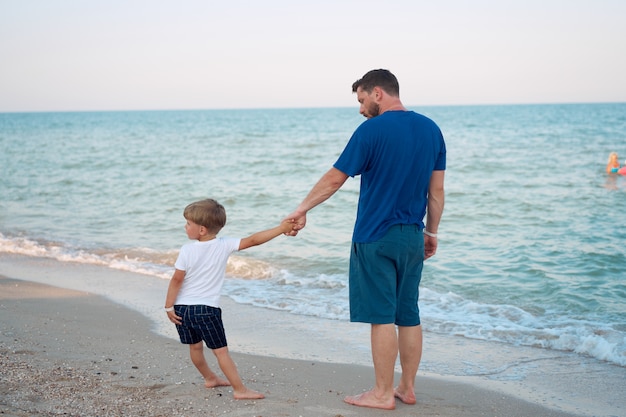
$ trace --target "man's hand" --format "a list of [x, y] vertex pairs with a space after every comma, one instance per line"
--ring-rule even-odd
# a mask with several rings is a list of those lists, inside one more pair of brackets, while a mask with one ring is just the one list
[[289, 221], [293, 222], [293, 226], [291, 231], [284, 234], [287, 236], [296, 236], [300, 230], [304, 228], [306, 224], [306, 212], [296, 210], [296, 211], [285, 217], [284, 221]]
[[437, 248], [438, 244], [437, 237], [432, 237], [425, 234], [424, 235], [424, 260], [428, 259], [431, 257], [435, 255]]

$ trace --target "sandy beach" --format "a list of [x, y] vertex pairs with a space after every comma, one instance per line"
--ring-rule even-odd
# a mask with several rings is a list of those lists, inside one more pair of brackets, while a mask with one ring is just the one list
[[[229, 334], [229, 321], [225, 324], [233, 356], [246, 385], [267, 395], [265, 400], [236, 401], [229, 387], [206, 389], [188, 357], [188, 349], [175, 339], [157, 331], [161, 325], [142, 313], [90, 291], [62, 288], [60, 282], [72, 287], [71, 281], [98, 268], [46, 260], [35, 261], [16, 256], [2, 256], [0, 262], [0, 414], [13, 417], [66, 415], [75, 416], [301, 416], [305, 417], [376, 416], [555, 416], [595, 415], [599, 416], [624, 415], [623, 383], [625, 375], [614, 369], [614, 377], [600, 387], [604, 394], [576, 405], [577, 411], [566, 408], [562, 397], [547, 405], [520, 389], [517, 395], [459, 379], [418, 374], [416, 406], [397, 402], [395, 411], [372, 410], [343, 404], [343, 397], [370, 389], [373, 379], [373, 370], [370, 366], [305, 359], [288, 359], [262, 348], [281, 341], [273, 338], [270, 330], [256, 353], [241, 353], [236, 347], [250, 345], [236, 330]], [[584, 378], [585, 369], [572, 369], [567, 381], [573, 396], [579, 388], [574, 379]], [[241, 314], [249, 310], [229, 302], [226, 308], [232, 320], [247, 320]], [[314, 347], [320, 351], [332, 351], [329, 340], [323, 339]], [[163, 298], [162, 287], [158, 286], [143, 291], [149, 299], [151, 291]], [[143, 294], [129, 281], [129, 297]], [[208, 363], [217, 371], [216, 361], [207, 350]], [[115, 275], [116, 271], [100, 268], [97, 273]], [[48, 279], [58, 286], [45, 285], [41, 279]], [[66, 281], [58, 281], [57, 276], [64, 276]], [[268, 327], [279, 326], [269, 321]]]

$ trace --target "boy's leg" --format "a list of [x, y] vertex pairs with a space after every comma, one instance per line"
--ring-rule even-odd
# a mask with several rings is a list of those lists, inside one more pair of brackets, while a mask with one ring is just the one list
[[192, 362], [203, 377], [205, 381], [205, 387], [210, 388], [221, 386], [230, 386], [229, 382], [219, 377], [214, 373], [212, 372], [207, 363], [204, 354], [204, 350], [203, 341], [194, 344], [190, 344], [190, 355]]
[[220, 368], [232, 386], [233, 388], [233, 395], [235, 399], [260, 399], [265, 398], [263, 394], [247, 388], [243, 383], [238, 373], [236, 365], [229, 354], [228, 347], [227, 346], [220, 348], [212, 350], [217, 359]]

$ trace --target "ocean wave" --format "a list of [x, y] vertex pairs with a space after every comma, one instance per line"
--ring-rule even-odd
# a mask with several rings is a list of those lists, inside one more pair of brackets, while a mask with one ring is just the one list
[[[420, 302], [421, 316], [425, 331], [474, 339], [520, 346], [527, 346], [551, 350], [573, 352], [622, 366], [626, 366], [626, 333], [619, 322], [608, 323], [599, 318], [595, 321], [567, 318], [548, 312], [535, 314], [515, 306], [504, 304], [485, 304], [466, 299], [454, 293], [441, 293], [422, 287]], [[288, 312], [292, 314], [314, 316], [334, 320], [349, 320], [347, 276], [333, 278], [344, 283], [314, 285], [315, 277], [304, 279], [292, 276], [288, 271], [279, 271], [278, 275], [266, 281], [248, 282], [241, 280], [229, 280], [224, 287], [225, 294], [238, 303]], [[319, 276], [319, 282], [329, 281], [329, 277]]]
[[455, 293], [438, 293], [423, 287], [420, 293], [420, 304], [425, 330], [446, 334], [450, 334], [474, 339], [578, 353], [622, 366], [626, 366], [626, 334], [618, 321], [611, 322], [605, 318], [583, 320], [564, 317], [547, 312], [536, 315], [515, 306], [504, 304], [483, 304], [464, 299]]
[[[0, 252], [16, 254], [28, 256], [50, 258], [63, 262], [68, 262], [98, 265], [116, 269], [153, 276], [163, 279], [171, 278], [175, 261], [179, 250], [157, 251], [149, 248], [101, 249], [88, 250], [83, 248], [77, 248], [65, 243], [29, 238], [20, 236], [8, 237], [0, 233]], [[244, 279], [265, 279], [270, 278], [276, 274], [276, 269], [268, 262], [251, 258], [239, 256], [231, 256], [228, 262], [226, 273], [228, 277]]]
[[[611, 320], [606, 317], [588, 317], [584, 320], [567, 317], [548, 311], [530, 312], [513, 305], [480, 303], [451, 292], [441, 293], [422, 286], [420, 292], [420, 310], [425, 331], [514, 345], [532, 346], [538, 348], [578, 353], [621, 366], [626, 366], [626, 328], [617, 320]], [[224, 286], [224, 294], [239, 303], [287, 312], [291, 314], [312, 316], [334, 320], [349, 320], [347, 274], [314, 274], [303, 276], [276, 267], [269, 262], [246, 256], [231, 256], [227, 269], [227, 279]], [[7, 236], [0, 233], [0, 252], [36, 257], [52, 258], [59, 261], [98, 265], [153, 276], [160, 279], [170, 279], [178, 250], [158, 251], [146, 248], [135, 248], [111, 250], [104, 249], [90, 250], [74, 247], [65, 243], [29, 238], [22, 236]]]

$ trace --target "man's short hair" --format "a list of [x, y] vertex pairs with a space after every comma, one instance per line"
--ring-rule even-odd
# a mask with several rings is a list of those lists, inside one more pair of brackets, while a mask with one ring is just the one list
[[354, 82], [352, 86], [352, 92], [356, 93], [359, 86], [364, 92], [371, 93], [374, 87], [379, 87], [385, 91], [388, 94], [392, 96], [399, 97], [399, 84], [397, 78], [389, 71], [385, 69], [376, 69], [368, 72], [360, 79]]

